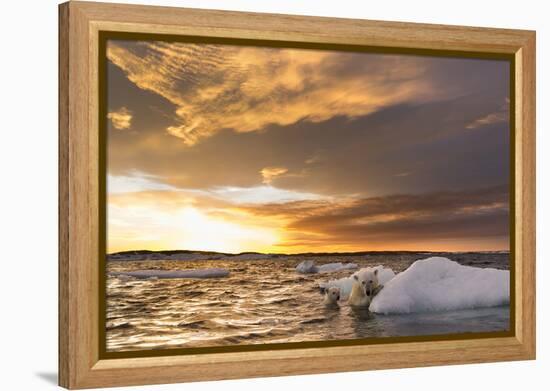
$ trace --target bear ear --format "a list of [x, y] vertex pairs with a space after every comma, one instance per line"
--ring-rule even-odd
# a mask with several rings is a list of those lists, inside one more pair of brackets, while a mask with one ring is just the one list
[[359, 276], [355, 275], [352, 277], [357, 281], [358, 281], [358, 277]]
[[378, 275], [378, 271], [380, 270], [376, 269], [375, 268], [374, 275], [377, 276]]

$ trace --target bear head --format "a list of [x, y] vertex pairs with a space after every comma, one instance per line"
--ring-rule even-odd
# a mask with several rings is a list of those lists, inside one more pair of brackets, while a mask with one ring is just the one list
[[356, 283], [361, 285], [362, 291], [368, 296], [372, 296], [375, 290], [379, 286], [378, 275], [378, 268], [373, 270], [368, 270], [364, 272], [355, 274], [353, 276]]
[[325, 293], [327, 301], [332, 302], [330, 303], [335, 303], [340, 300], [340, 288], [338, 287], [331, 287], [327, 289], [326, 288]]

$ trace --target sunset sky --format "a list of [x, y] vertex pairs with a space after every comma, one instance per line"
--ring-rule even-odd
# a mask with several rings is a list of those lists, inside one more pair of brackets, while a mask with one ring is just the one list
[[232, 252], [254, 251], [286, 253], [379, 250], [507, 250], [509, 245], [509, 63], [505, 61], [220, 45], [118, 40], [108, 42], [108, 166], [107, 180], [108, 251], [178, 249]]

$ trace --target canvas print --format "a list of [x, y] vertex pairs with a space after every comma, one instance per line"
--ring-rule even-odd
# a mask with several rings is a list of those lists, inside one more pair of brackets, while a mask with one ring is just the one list
[[510, 302], [511, 242], [511, 158], [513, 151], [510, 121], [510, 61], [497, 59], [315, 48], [137, 39], [108, 39], [105, 52], [106, 87], [106, 172], [105, 351], [120, 352], [334, 341], [390, 340], [403, 337], [488, 335], [511, 330]]

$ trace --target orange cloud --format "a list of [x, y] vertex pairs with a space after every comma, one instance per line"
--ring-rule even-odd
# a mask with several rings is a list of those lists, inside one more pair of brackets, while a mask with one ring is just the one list
[[263, 168], [260, 172], [262, 176], [264, 185], [265, 184], [270, 184], [275, 178], [280, 176], [283, 175], [288, 172], [288, 169], [287, 169], [283, 167], [265, 167], [267, 168]]
[[240, 207], [241, 211], [263, 218], [274, 218], [284, 223], [286, 235], [277, 245], [281, 252], [320, 251], [355, 251], [396, 249], [405, 250], [459, 250], [468, 249], [491, 250], [508, 248], [508, 193], [506, 185], [465, 191], [449, 192], [436, 192], [417, 195], [390, 195], [381, 197], [361, 198], [341, 198], [337, 202], [330, 200], [306, 200], [279, 204], [249, 205]]
[[129, 129], [131, 125], [132, 117], [132, 113], [126, 107], [122, 107], [118, 110], [109, 112], [107, 116], [111, 121], [114, 128], [121, 130]]
[[428, 69], [422, 58], [308, 50], [158, 42], [137, 42], [133, 46], [110, 40], [107, 52], [108, 59], [124, 71], [129, 80], [142, 89], [156, 93], [175, 105], [175, 123], [167, 127], [166, 131], [191, 146], [223, 129], [232, 129], [238, 132], [258, 131], [270, 124], [286, 126], [300, 121], [321, 122], [338, 115], [354, 117], [368, 114], [390, 104], [402, 103], [414, 99], [417, 103], [438, 93], [428, 80], [420, 76]]

